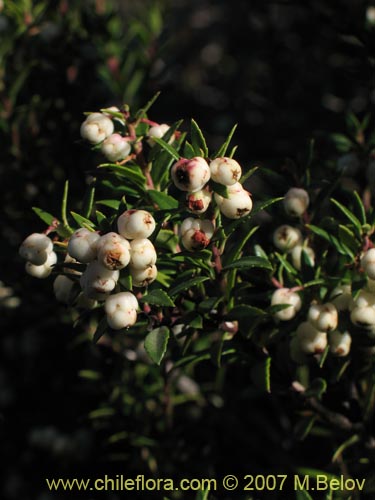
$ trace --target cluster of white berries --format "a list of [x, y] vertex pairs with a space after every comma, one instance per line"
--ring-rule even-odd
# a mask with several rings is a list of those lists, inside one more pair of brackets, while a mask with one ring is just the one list
[[[335, 356], [341, 357], [349, 355], [352, 341], [351, 333], [344, 328], [342, 332], [339, 328], [339, 313], [346, 311], [352, 324], [362, 329], [371, 337], [375, 337], [375, 247], [364, 252], [361, 258], [361, 266], [367, 278], [366, 286], [354, 294], [350, 284], [343, 284], [338, 286], [331, 292], [329, 302], [321, 304], [314, 302], [309, 307], [306, 320], [299, 324], [290, 344], [291, 358], [298, 363], [305, 363], [308, 355], [322, 354], [328, 346], [331, 353]], [[271, 300], [271, 305], [285, 304], [289, 306], [274, 313], [275, 320], [286, 321], [292, 319], [301, 308], [301, 300], [299, 294], [292, 289], [280, 288], [274, 291]]]
[[[149, 238], [155, 229], [155, 221], [151, 214], [144, 210], [128, 210], [119, 216], [117, 223], [118, 233], [112, 232], [102, 235], [84, 228], [79, 229], [73, 233], [68, 242], [65, 262], [86, 264], [87, 266], [83, 273], [64, 267], [65, 272], [71, 276], [79, 274], [79, 281], [85, 302], [88, 307], [98, 300], [105, 300], [105, 307], [109, 325], [116, 329], [128, 327], [135, 323], [137, 316], [136, 312], [138, 305], [136, 298], [131, 292], [125, 292], [109, 295], [115, 288], [120, 277], [120, 271], [128, 266], [134, 287], [141, 287], [146, 286], [156, 279], [157, 273], [156, 263], [157, 257], [155, 248]], [[32, 275], [41, 278], [46, 277], [52, 272], [52, 267], [57, 261], [52, 242], [46, 235], [35, 233], [26, 238], [20, 248], [20, 255], [27, 259], [26, 270]], [[57, 276], [54, 282], [54, 292], [57, 299], [64, 303], [70, 303], [74, 282], [70, 277], [64, 274]]]
[[[302, 251], [306, 254], [312, 266], [315, 266], [315, 251], [308, 245], [308, 241], [303, 239], [301, 231], [297, 228], [287, 224], [283, 224], [276, 229], [273, 234], [273, 243], [278, 249], [290, 255], [293, 266], [298, 270], [301, 270], [302, 264]], [[305, 212], [309, 204], [309, 195], [304, 189], [296, 188], [290, 188], [283, 199], [283, 205], [287, 214], [294, 217], [301, 217]]]
[[[130, 154], [131, 148], [128, 137], [124, 137], [118, 133], [114, 133], [114, 120], [110, 113], [102, 113], [96, 112], [88, 115], [84, 122], [81, 125], [80, 133], [82, 137], [94, 145], [101, 144], [101, 151], [108, 160], [112, 162], [122, 160]], [[118, 108], [114, 107], [107, 110], [111, 111], [118, 112]]]
[[189, 159], [183, 158], [176, 162], [172, 167], [171, 174], [173, 182], [178, 189], [187, 193], [186, 198], [188, 209], [192, 212], [198, 214], [204, 213], [208, 208], [212, 200], [212, 191], [208, 183], [210, 180], [227, 187], [227, 197], [223, 197], [217, 193], [214, 194], [215, 201], [221, 212], [228, 218], [235, 219], [242, 217], [250, 213], [252, 209], [252, 201], [250, 195], [239, 182], [242, 172], [241, 168], [237, 161], [231, 158], [225, 157], [216, 158], [209, 163], [202, 157], [196, 157]]
[[[217, 205], [222, 214], [231, 219], [238, 219], [250, 213], [252, 209], [252, 201], [250, 195], [243, 187], [239, 180], [242, 173], [242, 169], [236, 160], [226, 157], [220, 157], [213, 160], [209, 163], [202, 157], [195, 157], [190, 159], [182, 158], [172, 166], [171, 175], [174, 185], [180, 190], [186, 192], [186, 205], [189, 211], [198, 215], [205, 213], [212, 202], [213, 194], [209, 181], [211, 180], [226, 187], [227, 197], [214, 193], [214, 198]], [[180, 228], [180, 234], [183, 246], [189, 250], [198, 250], [206, 247], [213, 235], [215, 227], [211, 221], [207, 220], [195, 219], [191, 217], [184, 220]]]
[[37, 278], [46, 278], [51, 274], [53, 267], [57, 261], [57, 256], [53, 249], [53, 244], [51, 240], [47, 235], [39, 233], [32, 233], [24, 240], [20, 247], [19, 252], [22, 258], [27, 260], [25, 268], [27, 273]]

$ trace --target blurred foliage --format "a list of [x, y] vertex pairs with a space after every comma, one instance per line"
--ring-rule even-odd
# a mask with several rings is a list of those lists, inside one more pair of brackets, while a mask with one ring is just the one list
[[[19, 243], [28, 234], [42, 227], [29, 208], [35, 205], [58, 213], [63, 179], [70, 178], [72, 202], [77, 203], [95, 162], [78, 141], [82, 112], [127, 102], [137, 106], [158, 89], [163, 91], [153, 110], [160, 122], [194, 116], [208, 135], [213, 150], [237, 121], [241, 124], [236, 136], [241, 160], [255, 159], [286, 172], [286, 179], [258, 178], [251, 187], [277, 197], [306, 164], [299, 160], [313, 131], [318, 142], [313, 168], [326, 169], [319, 161], [325, 148], [331, 155], [331, 178], [335, 178], [338, 156], [359, 152], [360, 162], [355, 181], [365, 184], [365, 154], [345, 132], [343, 114], [350, 110], [363, 119], [373, 104], [374, 29], [366, 22], [367, 1], [312, 2], [274, 1], [177, 0], [161, 7], [152, 2], [62, 1], [5, 0], [0, 17], [0, 194], [2, 201], [1, 248], [1, 279], [15, 290], [2, 292], [1, 299], [0, 435], [5, 463], [0, 492], [4, 499], [57, 498], [45, 491], [44, 476], [92, 477], [115, 470], [132, 477], [139, 473], [164, 477], [199, 477], [255, 473], [292, 474], [301, 465], [326, 471], [338, 470], [331, 462], [333, 450], [344, 440], [322, 428], [310, 435], [304, 429], [295, 432], [300, 401], [291, 402], [290, 394], [269, 395], [254, 386], [254, 377], [245, 363], [230, 363], [218, 369], [208, 360], [179, 371], [168, 382], [164, 372], [147, 361], [142, 350], [135, 349], [132, 342], [119, 351], [104, 343], [93, 346], [90, 339], [96, 325], [89, 320], [74, 331], [71, 314], [49, 297], [51, 284], [24, 278], [22, 264], [15, 257]], [[370, 445], [364, 462], [361, 448], [353, 446], [351, 469], [359, 478], [371, 473], [375, 450]], [[355, 420], [359, 413], [349, 383], [335, 392], [333, 402]], [[344, 203], [353, 187], [340, 185], [336, 194]], [[122, 496], [114, 492], [106, 497], [115, 500]], [[290, 377], [275, 371], [275, 378]]]

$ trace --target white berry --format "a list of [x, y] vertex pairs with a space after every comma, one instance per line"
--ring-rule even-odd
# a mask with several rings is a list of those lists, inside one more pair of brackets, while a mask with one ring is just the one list
[[130, 252], [131, 256], [130, 263], [133, 269], [144, 269], [151, 266], [155, 265], [157, 258], [157, 256], [155, 248], [151, 241], [146, 238], [140, 238], [131, 241], [130, 246]]
[[119, 278], [119, 270], [110, 270], [101, 265], [98, 261], [92, 261], [87, 267], [80, 279], [81, 288], [87, 297], [95, 299], [100, 299], [104, 298], [104, 294], [111, 292], [115, 287]]
[[82, 124], [80, 130], [81, 136], [93, 144], [99, 144], [113, 133], [114, 128], [113, 121], [102, 113], [91, 113]]
[[49, 254], [45, 263], [41, 265], [36, 265], [29, 262], [26, 263], [25, 269], [27, 273], [36, 278], [43, 279], [48, 277], [51, 273], [54, 265], [57, 261], [57, 257], [56, 253], [52, 251]]
[[39, 233], [32, 233], [24, 240], [19, 249], [19, 253], [21, 257], [25, 259], [34, 265], [39, 266], [45, 263], [49, 255], [53, 249], [53, 244], [51, 240], [45, 234]]
[[371, 306], [357, 307], [359, 306], [353, 308], [350, 315], [350, 319], [352, 323], [359, 327], [366, 329], [372, 329], [375, 325], [375, 308]]
[[293, 318], [296, 314], [302, 307], [302, 302], [299, 294], [287, 288], [279, 288], [273, 292], [271, 300], [271, 306], [286, 304], [290, 306], [283, 309], [275, 313], [274, 312], [274, 317], [282, 321], [287, 321]]
[[318, 330], [309, 322], [302, 322], [298, 327], [296, 333], [300, 348], [303, 353], [308, 354], [318, 354], [322, 353], [325, 349], [327, 345], [327, 333]]
[[119, 134], [115, 133], [116, 134], [112, 134], [103, 141], [101, 146], [101, 150], [108, 160], [112, 162], [121, 160], [127, 157], [131, 151], [131, 147], [128, 141], [123, 137]]
[[195, 157], [191, 159], [182, 158], [172, 166], [171, 175], [173, 182], [177, 188], [183, 191], [193, 192], [200, 191], [210, 179], [210, 169], [205, 159], [201, 157]]
[[197, 214], [201, 214], [205, 212], [208, 208], [211, 202], [212, 198], [212, 193], [206, 190], [202, 190], [192, 193], [188, 193], [186, 196], [186, 202], [188, 210], [193, 213]]
[[213, 160], [209, 165], [211, 173], [211, 179], [215, 182], [228, 186], [232, 185], [239, 181], [242, 174], [242, 170], [241, 167], [237, 161], [231, 158], [225, 157], [220, 157]]
[[331, 293], [330, 298], [330, 302], [333, 303], [338, 311], [342, 311], [347, 310], [350, 308], [352, 301], [351, 285], [340, 285], [335, 288]]
[[132, 209], [126, 211], [118, 218], [117, 225], [119, 233], [125, 238], [130, 239], [147, 238], [152, 234], [155, 229], [156, 224], [154, 218], [148, 211]]
[[343, 357], [348, 355], [350, 351], [352, 340], [351, 336], [347, 330], [343, 333], [338, 330], [336, 330], [329, 333], [328, 337], [329, 341], [330, 350], [332, 354], [338, 357]]
[[375, 248], [371, 248], [365, 252], [361, 259], [361, 265], [363, 268], [365, 272], [370, 279], [375, 279]]
[[292, 249], [290, 253], [291, 255], [292, 262], [294, 266], [297, 270], [301, 270], [302, 264], [302, 250], [306, 253], [311, 264], [313, 267], [315, 264], [315, 253], [313, 249], [307, 246], [296, 244]]
[[195, 219], [195, 218], [191, 217], [184, 219], [180, 227], [180, 235], [183, 246], [188, 250], [191, 251], [204, 249], [209, 243], [214, 233], [215, 228], [212, 222], [208, 220]]
[[[151, 148], [155, 145], [155, 141], [153, 139], [154, 137], [160, 139], [164, 138], [163, 137], [167, 132], [170, 128], [170, 126], [166, 124], [161, 124], [157, 125], [154, 125], [149, 128], [147, 135], [147, 142]], [[170, 144], [173, 142], [174, 138], [174, 134], [172, 134], [168, 142]]]
[[336, 329], [338, 324], [338, 312], [335, 306], [331, 303], [327, 303], [323, 304], [312, 304], [309, 309], [307, 317], [308, 321], [319, 331], [331, 331]]
[[133, 286], [139, 287], [143, 287], [147, 286], [155, 280], [157, 276], [157, 268], [154, 264], [143, 269], [137, 269], [130, 266], [130, 272], [132, 279]]
[[293, 227], [289, 225], [283, 225], [278, 227], [275, 231], [273, 235], [273, 241], [275, 246], [283, 252], [292, 250], [296, 245], [302, 243], [302, 235], [299, 229]]
[[100, 237], [98, 233], [90, 231], [85, 228], [80, 228], [71, 236], [68, 245], [68, 251], [69, 255], [81, 263], [88, 263], [92, 261], [96, 258], [97, 253], [96, 244]]
[[231, 219], [237, 219], [243, 217], [247, 215], [251, 212], [253, 205], [250, 195], [243, 187], [239, 182], [232, 185], [227, 187], [227, 199], [216, 192], [214, 196], [221, 213], [222, 213], [227, 217]]
[[106, 314], [108, 324], [112, 329], [117, 330], [129, 327], [136, 323], [137, 317], [138, 302], [135, 296], [130, 292], [122, 292], [117, 294], [111, 295], [106, 299], [104, 307]]
[[290, 188], [286, 194], [283, 201], [284, 208], [287, 214], [295, 217], [303, 215], [307, 208], [309, 204], [309, 196], [307, 192], [303, 189], [299, 188]]
[[114, 232], [110, 232], [100, 237], [97, 243], [97, 260], [105, 267], [112, 270], [125, 268], [130, 263], [130, 243], [120, 235]]

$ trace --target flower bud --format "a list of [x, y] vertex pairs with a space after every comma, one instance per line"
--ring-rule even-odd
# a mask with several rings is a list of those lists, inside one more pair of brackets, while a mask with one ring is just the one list
[[53, 249], [53, 244], [51, 240], [45, 234], [39, 233], [32, 233], [24, 240], [19, 249], [19, 253], [21, 257], [25, 259], [35, 266], [39, 266], [44, 264], [47, 260], [49, 255]]
[[130, 327], [136, 323], [137, 317], [138, 302], [135, 296], [130, 292], [122, 292], [107, 297], [104, 307], [106, 314], [108, 324], [112, 329], [117, 330]]
[[318, 354], [322, 353], [325, 349], [327, 345], [327, 336], [326, 332], [318, 331], [310, 322], [304, 322], [299, 325], [297, 329], [296, 334], [299, 344], [301, 351], [306, 354]]
[[156, 224], [154, 219], [152, 215], [147, 211], [143, 210], [136, 210], [134, 209], [125, 211], [118, 219], [117, 224], [118, 230], [122, 237], [132, 240], [130, 239], [148, 238], [152, 234], [155, 229]]
[[60, 302], [66, 304], [70, 303], [74, 282], [65, 275], [58, 275], [55, 279], [53, 284], [53, 288], [56, 299]]
[[131, 146], [127, 140], [119, 134], [116, 133], [112, 134], [103, 141], [101, 146], [101, 150], [108, 160], [112, 162], [121, 160], [127, 157], [131, 150]]
[[90, 231], [85, 228], [80, 228], [71, 236], [68, 245], [68, 254], [79, 262], [82, 263], [88, 263], [92, 261], [96, 258], [97, 253], [96, 244], [100, 237], [98, 233]]
[[309, 196], [305, 189], [297, 188], [290, 188], [286, 194], [283, 201], [284, 208], [287, 214], [296, 217], [303, 215], [307, 208], [309, 204]]
[[56, 253], [52, 251], [49, 254], [45, 263], [41, 265], [36, 265], [29, 262], [26, 263], [25, 269], [27, 273], [36, 278], [42, 279], [46, 278], [52, 273], [53, 267], [57, 261], [57, 257]]
[[331, 303], [324, 304], [312, 304], [309, 309], [307, 319], [317, 330], [322, 331], [331, 331], [336, 329], [338, 324], [338, 312], [335, 306]]
[[132, 278], [133, 286], [139, 287], [143, 287], [147, 286], [155, 280], [157, 276], [157, 267], [154, 265], [141, 269], [137, 269], [130, 266], [130, 273]]
[[367, 275], [370, 279], [375, 279], [375, 248], [371, 248], [365, 252], [361, 259], [361, 265]]
[[148, 267], [155, 265], [157, 258], [157, 256], [155, 248], [151, 241], [145, 238], [141, 238], [130, 241], [130, 252], [131, 256], [130, 263], [132, 269], [136, 269], [143, 270]]
[[97, 256], [98, 262], [102, 264], [105, 267], [112, 270], [125, 268], [130, 263], [130, 243], [120, 235], [114, 232], [110, 232], [100, 237], [97, 243]]
[[296, 245], [302, 243], [302, 234], [298, 229], [288, 225], [282, 225], [276, 229], [273, 235], [273, 241], [275, 246], [283, 252], [292, 250]]
[[371, 330], [375, 325], [375, 308], [371, 306], [367, 306], [361, 307], [355, 306], [352, 310], [350, 315], [350, 319], [353, 324], [359, 327], [361, 327], [367, 330]]
[[215, 228], [212, 222], [208, 220], [195, 219], [191, 217], [184, 219], [181, 225], [180, 230], [180, 234], [182, 243], [185, 248], [190, 251], [201, 250], [205, 248], [209, 243], [214, 233]]
[[241, 184], [237, 182], [227, 188], [228, 197], [226, 199], [217, 193], [216, 192], [214, 196], [217, 204], [221, 213], [227, 217], [231, 219], [237, 219], [247, 215], [251, 212], [253, 204], [249, 193], [245, 190]]
[[183, 191], [193, 192], [200, 191], [210, 179], [210, 169], [205, 159], [201, 157], [195, 157], [191, 159], [182, 158], [172, 166], [171, 174], [173, 182], [177, 188]]
[[330, 302], [333, 303], [338, 311], [344, 311], [350, 308], [352, 302], [351, 285], [344, 285], [346, 284], [337, 286], [331, 293], [330, 296], [331, 299]]
[[[147, 134], [148, 140], [147, 138], [147, 142], [151, 148], [155, 145], [155, 141], [153, 139], [154, 137], [160, 139], [162, 139], [165, 134], [167, 133], [170, 128], [170, 126], [166, 124], [158, 124], [160, 125], [155, 125], [150, 127]], [[174, 134], [172, 134], [168, 142], [170, 145], [174, 140]]]
[[330, 352], [334, 355], [339, 357], [343, 357], [349, 355], [352, 340], [351, 336], [347, 330], [343, 333], [337, 330], [336, 330], [329, 333], [328, 336], [330, 348]]
[[291, 255], [292, 262], [294, 266], [297, 270], [301, 270], [302, 264], [302, 251], [304, 251], [307, 255], [312, 267], [315, 265], [315, 253], [313, 249], [307, 246], [306, 246], [298, 244], [297, 245], [293, 247], [290, 253]]
[[237, 161], [231, 158], [225, 157], [220, 157], [213, 160], [209, 165], [211, 174], [211, 179], [215, 182], [228, 186], [233, 185], [238, 182], [242, 174], [242, 170], [241, 167]]
[[119, 278], [119, 270], [110, 270], [101, 265], [98, 261], [92, 261], [87, 267], [80, 279], [81, 288], [87, 297], [100, 300], [105, 298], [105, 294], [109, 293], [114, 289]]
[[194, 193], [188, 193], [186, 196], [187, 207], [190, 212], [197, 214], [201, 214], [205, 212], [210, 204], [212, 199], [212, 193], [206, 190], [201, 190]]
[[114, 127], [112, 120], [103, 114], [101, 113], [93, 113], [88, 115], [86, 119], [82, 124], [80, 130], [81, 136], [93, 144], [99, 144], [105, 139], [113, 133]]
[[273, 292], [271, 300], [271, 306], [284, 304], [288, 304], [290, 306], [275, 313], [274, 312], [274, 317], [279, 320], [286, 321], [292, 319], [301, 308], [302, 304], [301, 298], [298, 293], [294, 292], [287, 288], [279, 288]]

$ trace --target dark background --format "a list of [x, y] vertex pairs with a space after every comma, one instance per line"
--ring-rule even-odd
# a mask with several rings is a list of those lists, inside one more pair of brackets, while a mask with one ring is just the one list
[[[19, 244], [29, 233], [45, 229], [30, 208], [35, 205], [58, 215], [64, 179], [70, 178], [70, 209], [78, 210], [89, 171], [95, 166], [95, 157], [80, 140], [79, 128], [84, 112], [126, 102], [135, 109], [161, 89], [161, 94], [149, 116], [160, 123], [194, 117], [207, 135], [210, 148], [215, 150], [235, 123], [239, 124], [234, 140], [239, 146], [237, 156], [245, 168], [256, 162], [279, 170], [286, 158], [297, 158], [314, 136], [322, 149], [330, 147], [328, 133], [344, 130], [344, 115], [349, 110], [361, 117], [374, 109], [374, 30], [366, 20], [367, 1], [262, 1], [179, 0], [157, 4], [149, 2], [118, 2], [113, 8], [106, 2], [54, 1], [30, 19], [6, 9], [0, 15], [0, 47], [2, 58], [0, 70], [1, 123], [0, 152], [1, 233], [0, 278], [5, 286], [1, 290], [0, 385], [0, 452], [4, 458], [0, 488], [2, 499], [71, 498], [75, 495], [47, 493], [43, 477], [88, 477], [115, 471], [133, 477], [138, 473], [168, 477], [202, 477], [263, 472], [278, 474], [291, 473], [294, 466], [329, 467], [331, 444], [317, 438], [298, 443], [293, 437], [293, 411], [284, 404], [283, 395], [261, 396], [252, 386], [247, 368], [229, 366], [219, 371], [207, 362], [188, 375], [199, 384], [199, 396], [175, 408], [173, 423], [167, 421], [163, 412], [163, 376], [140, 357], [133, 360], [104, 346], [93, 346], [86, 336], [94, 327], [88, 319], [85, 330], [72, 328], [72, 314], [54, 301], [51, 279], [39, 282], [26, 275], [17, 253]], [[115, 385], [122, 385], [129, 398], [115, 404], [116, 414], [109, 419], [88, 418], [89, 413], [109, 401]], [[101, 374], [100, 381], [84, 380], [78, 372], [92, 368]], [[108, 442], [108, 436], [125, 430], [128, 435], [114, 444]], [[121, 498], [115, 492], [105, 498]]]

